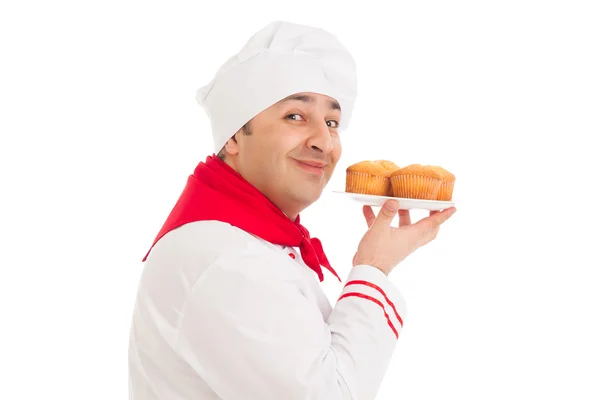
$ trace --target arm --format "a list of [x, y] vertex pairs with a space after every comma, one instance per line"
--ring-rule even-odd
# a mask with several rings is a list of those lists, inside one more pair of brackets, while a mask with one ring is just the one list
[[[179, 329], [177, 349], [182, 356], [213, 389], [225, 400], [248, 399], [296, 399], [359, 400], [374, 399], [394, 350], [401, 327], [399, 316], [404, 310], [404, 300], [381, 271], [366, 265], [356, 266], [350, 272], [347, 283], [328, 320], [324, 321], [320, 310], [303, 295], [294, 281], [286, 279], [275, 266], [265, 266], [264, 258], [252, 256], [244, 258], [220, 257], [206, 272], [195, 285], [185, 309]], [[244, 263], [243, 268], [231, 267], [240, 262]]]

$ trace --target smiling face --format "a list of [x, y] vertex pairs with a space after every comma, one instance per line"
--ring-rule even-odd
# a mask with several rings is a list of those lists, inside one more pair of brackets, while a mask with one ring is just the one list
[[329, 180], [341, 155], [341, 146], [338, 129], [341, 113], [339, 105], [332, 97], [314, 93], [298, 93], [284, 99], [263, 111], [251, 120], [249, 126], [250, 136], [240, 130], [236, 133], [235, 140], [231, 139], [225, 144], [226, 162], [265, 195], [290, 218], [294, 219], [300, 212], [318, 199]]

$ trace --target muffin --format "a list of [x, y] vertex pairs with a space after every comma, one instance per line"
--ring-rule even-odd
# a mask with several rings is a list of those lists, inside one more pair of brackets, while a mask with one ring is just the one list
[[[392, 162], [393, 161], [385, 160], [375, 160], [374, 162], [379, 164], [389, 171], [390, 174], [395, 171], [399, 169], [399, 166]], [[392, 182], [388, 181], [388, 185], [387, 192], [386, 196], [393, 196], [392, 190], [391, 183]]]
[[388, 171], [393, 172], [400, 168], [394, 162], [387, 160], [375, 160], [374, 162], [379, 164], [388, 170]]
[[436, 200], [442, 183], [442, 175], [435, 169], [429, 166], [418, 164], [410, 164], [391, 173], [390, 178], [392, 189], [392, 193], [394, 197], [430, 200]]
[[454, 185], [456, 179], [454, 174], [440, 166], [431, 165], [429, 166], [441, 174], [442, 182], [436, 200], [445, 201], [450, 201], [452, 200]]
[[372, 161], [362, 161], [349, 166], [346, 170], [346, 192], [373, 195], [377, 195], [386, 196], [390, 185], [389, 180], [390, 172], [381, 165]]

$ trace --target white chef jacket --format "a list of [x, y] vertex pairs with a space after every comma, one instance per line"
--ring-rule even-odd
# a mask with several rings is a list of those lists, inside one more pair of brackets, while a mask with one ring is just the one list
[[229, 224], [217, 221], [197, 221], [171, 231], [157, 242], [148, 256], [140, 281], [132, 321], [129, 346], [129, 380], [131, 400], [204, 400], [213, 399], [236, 400], [374, 400], [396, 345], [406, 312], [405, 302], [398, 290], [380, 270], [368, 265], [353, 266], [341, 288], [340, 297], [333, 307], [322, 290], [315, 272], [305, 265], [297, 249], [272, 244]]

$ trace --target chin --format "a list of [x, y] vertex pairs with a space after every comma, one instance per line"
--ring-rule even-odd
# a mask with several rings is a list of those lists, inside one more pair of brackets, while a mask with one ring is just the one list
[[315, 202], [321, 197], [323, 191], [322, 187], [321, 189], [315, 190], [316, 189], [310, 190], [306, 190], [301, 193], [300, 192], [298, 197], [302, 199], [305, 204], [309, 205]]

